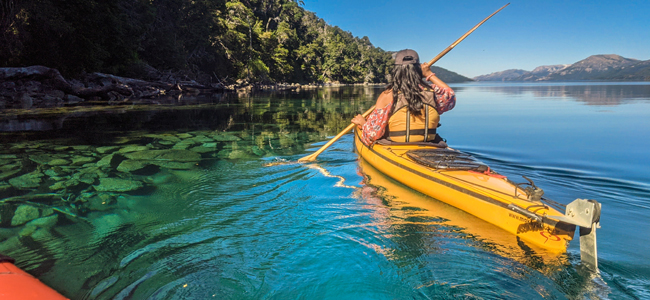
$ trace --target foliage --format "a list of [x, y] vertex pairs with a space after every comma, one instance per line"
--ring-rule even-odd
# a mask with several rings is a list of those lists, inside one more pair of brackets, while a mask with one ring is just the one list
[[0, 67], [14, 66], [43, 65], [61, 70], [64, 75], [72, 76], [85, 72], [101, 71], [120, 75], [129, 74], [129, 69], [147, 64], [159, 70], [188, 71], [192, 74], [206, 74], [211, 77], [271, 82], [338, 82], [342, 83], [363, 82], [384, 82], [391, 54], [372, 45], [367, 37], [359, 38], [335, 26], [331, 26], [311, 12], [301, 8], [302, 1], [292, 0], [118, 0], [112, 1], [90, 0], [3, 0], [0, 6]]

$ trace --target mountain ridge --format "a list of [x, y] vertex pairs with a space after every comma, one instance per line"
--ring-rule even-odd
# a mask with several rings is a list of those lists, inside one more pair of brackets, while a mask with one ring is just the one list
[[[631, 58], [626, 58], [616, 54], [601, 54], [597, 55], [593, 55], [572, 64], [564, 65], [547, 65], [537, 67], [531, 71], [517, 69], [513, 69], [491, 73], [474, 77], [473, 79], [477, 81], [587, 81], [591, 80], [598, 81], [608, 80], [623, 81], [650, 81], [650, 60], [645, 61]], [[522, 73], [518, 76], [515, 76], [516, 73]]]

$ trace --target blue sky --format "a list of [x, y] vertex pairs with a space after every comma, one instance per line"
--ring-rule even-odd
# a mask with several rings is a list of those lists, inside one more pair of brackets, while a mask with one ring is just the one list
[[[593, 0], [589, 1], [575, 0], [516, 0], [488, 21], [439, 61], [436, 65], [469, 77], [510, 69], [520, 69], [531, 70], [539, 65], [570, 64], [596, 54], [616, 54], [629, 58], [644, 60], [650, 59], [650, 0]], [[385, 50], [415, 49], [420, 55], [422, 62], [431, 59], [484, 18], [508, 2], [491, 0], [459, 0], [455, 1], [419, 0], [304, 0], [304, 8], [313, 12], [327, 22], [360, 37], [367, 36], [374, 45]]]

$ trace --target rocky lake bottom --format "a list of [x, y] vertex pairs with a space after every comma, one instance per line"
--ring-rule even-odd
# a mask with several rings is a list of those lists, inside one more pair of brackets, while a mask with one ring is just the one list
[[60, 221], [75, 222], [107, 223], [119, 226], [117, 220], [128, 217], [131, 196], [148, 193], [157, 186], [183, 179], [184, 174], [219, 159], [250, 159], [277, 154], [252, 145], [238, 134], [210, 131], [196, 131], [183, 133], [150, 134], [124, 139], [124, 144], [110, 146], [60, 145], [43, 142], [28, 142], [3, 145], [0, 156], [0, 182], [1, 206], [0, 223], [3, 228], [0, 252], [10, 252], [20, 245], [19, 238], [30, 237], [36, 240], [48, 237], [50, 228]]

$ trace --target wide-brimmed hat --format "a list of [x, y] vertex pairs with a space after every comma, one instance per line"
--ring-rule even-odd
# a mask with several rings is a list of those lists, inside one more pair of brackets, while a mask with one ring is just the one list
[[419, 63], [419, 57], [417, 53], [417, 52], [411, 49], [404, 49], [393, 54], [393, 58], [395, 59], [395, 65], [400, 65], [415, 64]]

